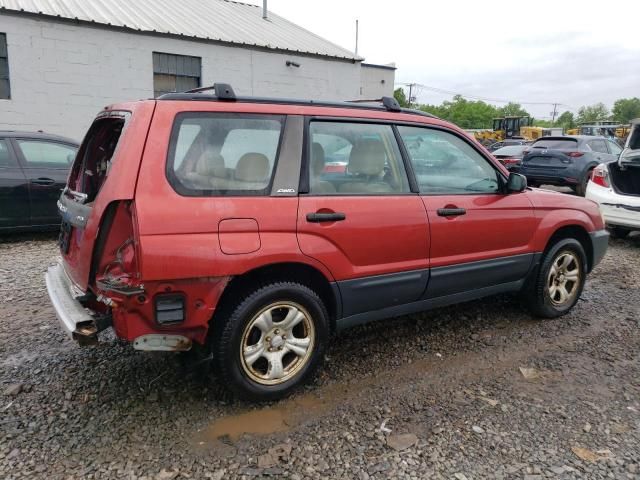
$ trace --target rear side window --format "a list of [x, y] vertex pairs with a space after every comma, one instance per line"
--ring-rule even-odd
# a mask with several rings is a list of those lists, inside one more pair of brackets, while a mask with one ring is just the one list
[[309, 164], [310, 195], [390, 195], [410, 192], [408, 180], [400, 152], [391, 125], [315, 121], [310, 124]]
[[284, 120], [283, 116], [206, 113], [179, 113], [174, 124], [169, 147], [167, 166], [167, 176], [174, 189], [182, 195], [193, 196], [233, 196], [268, 195], [278, 153]]
[[622, 152], [622, 149], [616, 142], [608, 140], [608, 144], [610, 151], [611, 154], [618, 155]]
[[588, 144], [592, 151], [600, 153], [608, 153], [607, 147], [605, 141], [603, 140], [593, 140], [589, 142], [588, 143]]
[[9, 153], [8, 146], [5, 140], [0, 140], [0, 167], [5, 167], [14, 166], [10, 156]]
[[573, 139], [543, 139], [535, 142], [532, 146], [533, 148], [556, 149], [573, 149], [577, 148], [577, 140]]
[[26, 163], [24, 167], [34, 167], [57, 168], [66, 169], [70, 167], [75, 157], [77, 150], [74, 146], [58, 143], [36, 140], [17, 140], [18, 146]]

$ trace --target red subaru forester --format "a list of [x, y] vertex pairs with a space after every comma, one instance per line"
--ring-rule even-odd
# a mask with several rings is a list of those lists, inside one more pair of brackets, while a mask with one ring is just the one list
[[[165, 95], [158, 99], [108, 106], [97, 117], [85, 137], [58, 205], [63, 221], [60, 237], [61, 262], [47, 270], [46, 281], [50, 298], [65, 331], [82, 345], [97, 343], [99, 332], [109, 327], [139, 350], [183, 351], [202, 346], [210, 351], [224, 383], [242, 396], [260, 400], [282, 397], [311, 376], [321, 363], [331, 334], [342, 328], [505, 292], [520, 292], [535, 315], [552, 318], [568, 312], [578, 302], [587, 274], [605, 254], [608, 238], [597, 205], [582, 198], [529, 188], [524, 177], [507, 171], [487, 151], [457, 127], [421, 112], [403, 109], [390, 97], [377, 104], [316, 102], [236, 96], [230, 86], [219, 83], [209, 90]], [[344, 164], [344, 169], [326, 169], [327, 164]]]

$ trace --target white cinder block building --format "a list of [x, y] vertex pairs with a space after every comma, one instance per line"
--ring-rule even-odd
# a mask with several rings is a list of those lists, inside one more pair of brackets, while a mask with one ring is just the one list
[[338, 100], [379, 97], [393, 93], [395, 67], [363, 64], [360, 57], [270, 12], [264, 17], [262, 7], [225, 0], [182, 0], [176, 3], [148, 0], [0, 0], [0, 129], [23, 130], [41, 130], [80, 139], [97, 112], [105, 105], [121, 101], [148, 98], [171, 91], [182, 91], [219, 82], [230, 83], [239, 95], [275, 96]]

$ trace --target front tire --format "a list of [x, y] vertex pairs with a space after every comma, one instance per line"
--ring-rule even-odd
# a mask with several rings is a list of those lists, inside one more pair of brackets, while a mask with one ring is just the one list
[[213, 347], [223, 382], [241, 398], [260, 401], [274, 400], [285, 397], [314, 374], [322, 363], [329, 335], [329, 323], [327, 310], [319, 296], [311, 289], [301, 284], [290, 282], [275, 282], [256, 289], [230, 309], [231, 313]]
[[556, 318], [569, 312], [576, 304], [583, 290], [586, 278], [587, 266], [586, 255], [580, 242], [574, 239], [562, 239], [556, 243], [545, 253], [536, 276], [528, 286], [525, 292], [525, 302], [532, 313], [537, 316], [544, 318]]
[[630, 230], [622, 227], [610, 227], [609, 230], [610, 232], [612, 237], [618, 239], [624, 239], [630, 234]]

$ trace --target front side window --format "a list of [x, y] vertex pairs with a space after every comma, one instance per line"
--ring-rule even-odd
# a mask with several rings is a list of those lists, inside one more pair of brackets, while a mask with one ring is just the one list
[[201, 58], [197, 57], [156, 52], [153, 52], [154, 94], [157, 97], [166, 93], [181, 92], [197, 88], [201, 86]]
[[191, 196], [267, 195], [275, 165], [283, 126], [282, 116], [266, 115], [248, 115], [205, 113], [184, 113], [177, 116], [174, 125], [169, 148], [167, 171], [170, 182], [180, 194]]
[[408, 181], [397, 143], [391, 125], [363, 124], [344, 122], [318, 122], [311, 122], [309, 134], [309, 190], [311, 194], [322, 195], [387, 195], [410, 192]]
[[25, 167], [37, 167], [60, 168], [65, 169], [70, 167], [73, 162], [77, 151], [76, 147], [64, 144], [37, 140], [18, 140], [16, 141], [26, 163]]
[[0, 33], [0, 99], [11, 99], [10, 92], [9, 69], [8, 60], [8, 53], [6, 37], [6, 33]]
[[495, 193], [499, 191], [498, 173], [488, 161], [468, 143], [458, 136], [444, 131], [419, 127], [400, 126], [398, 129], [408, 151], [420, 192], [426, 194], [456, 194]]

